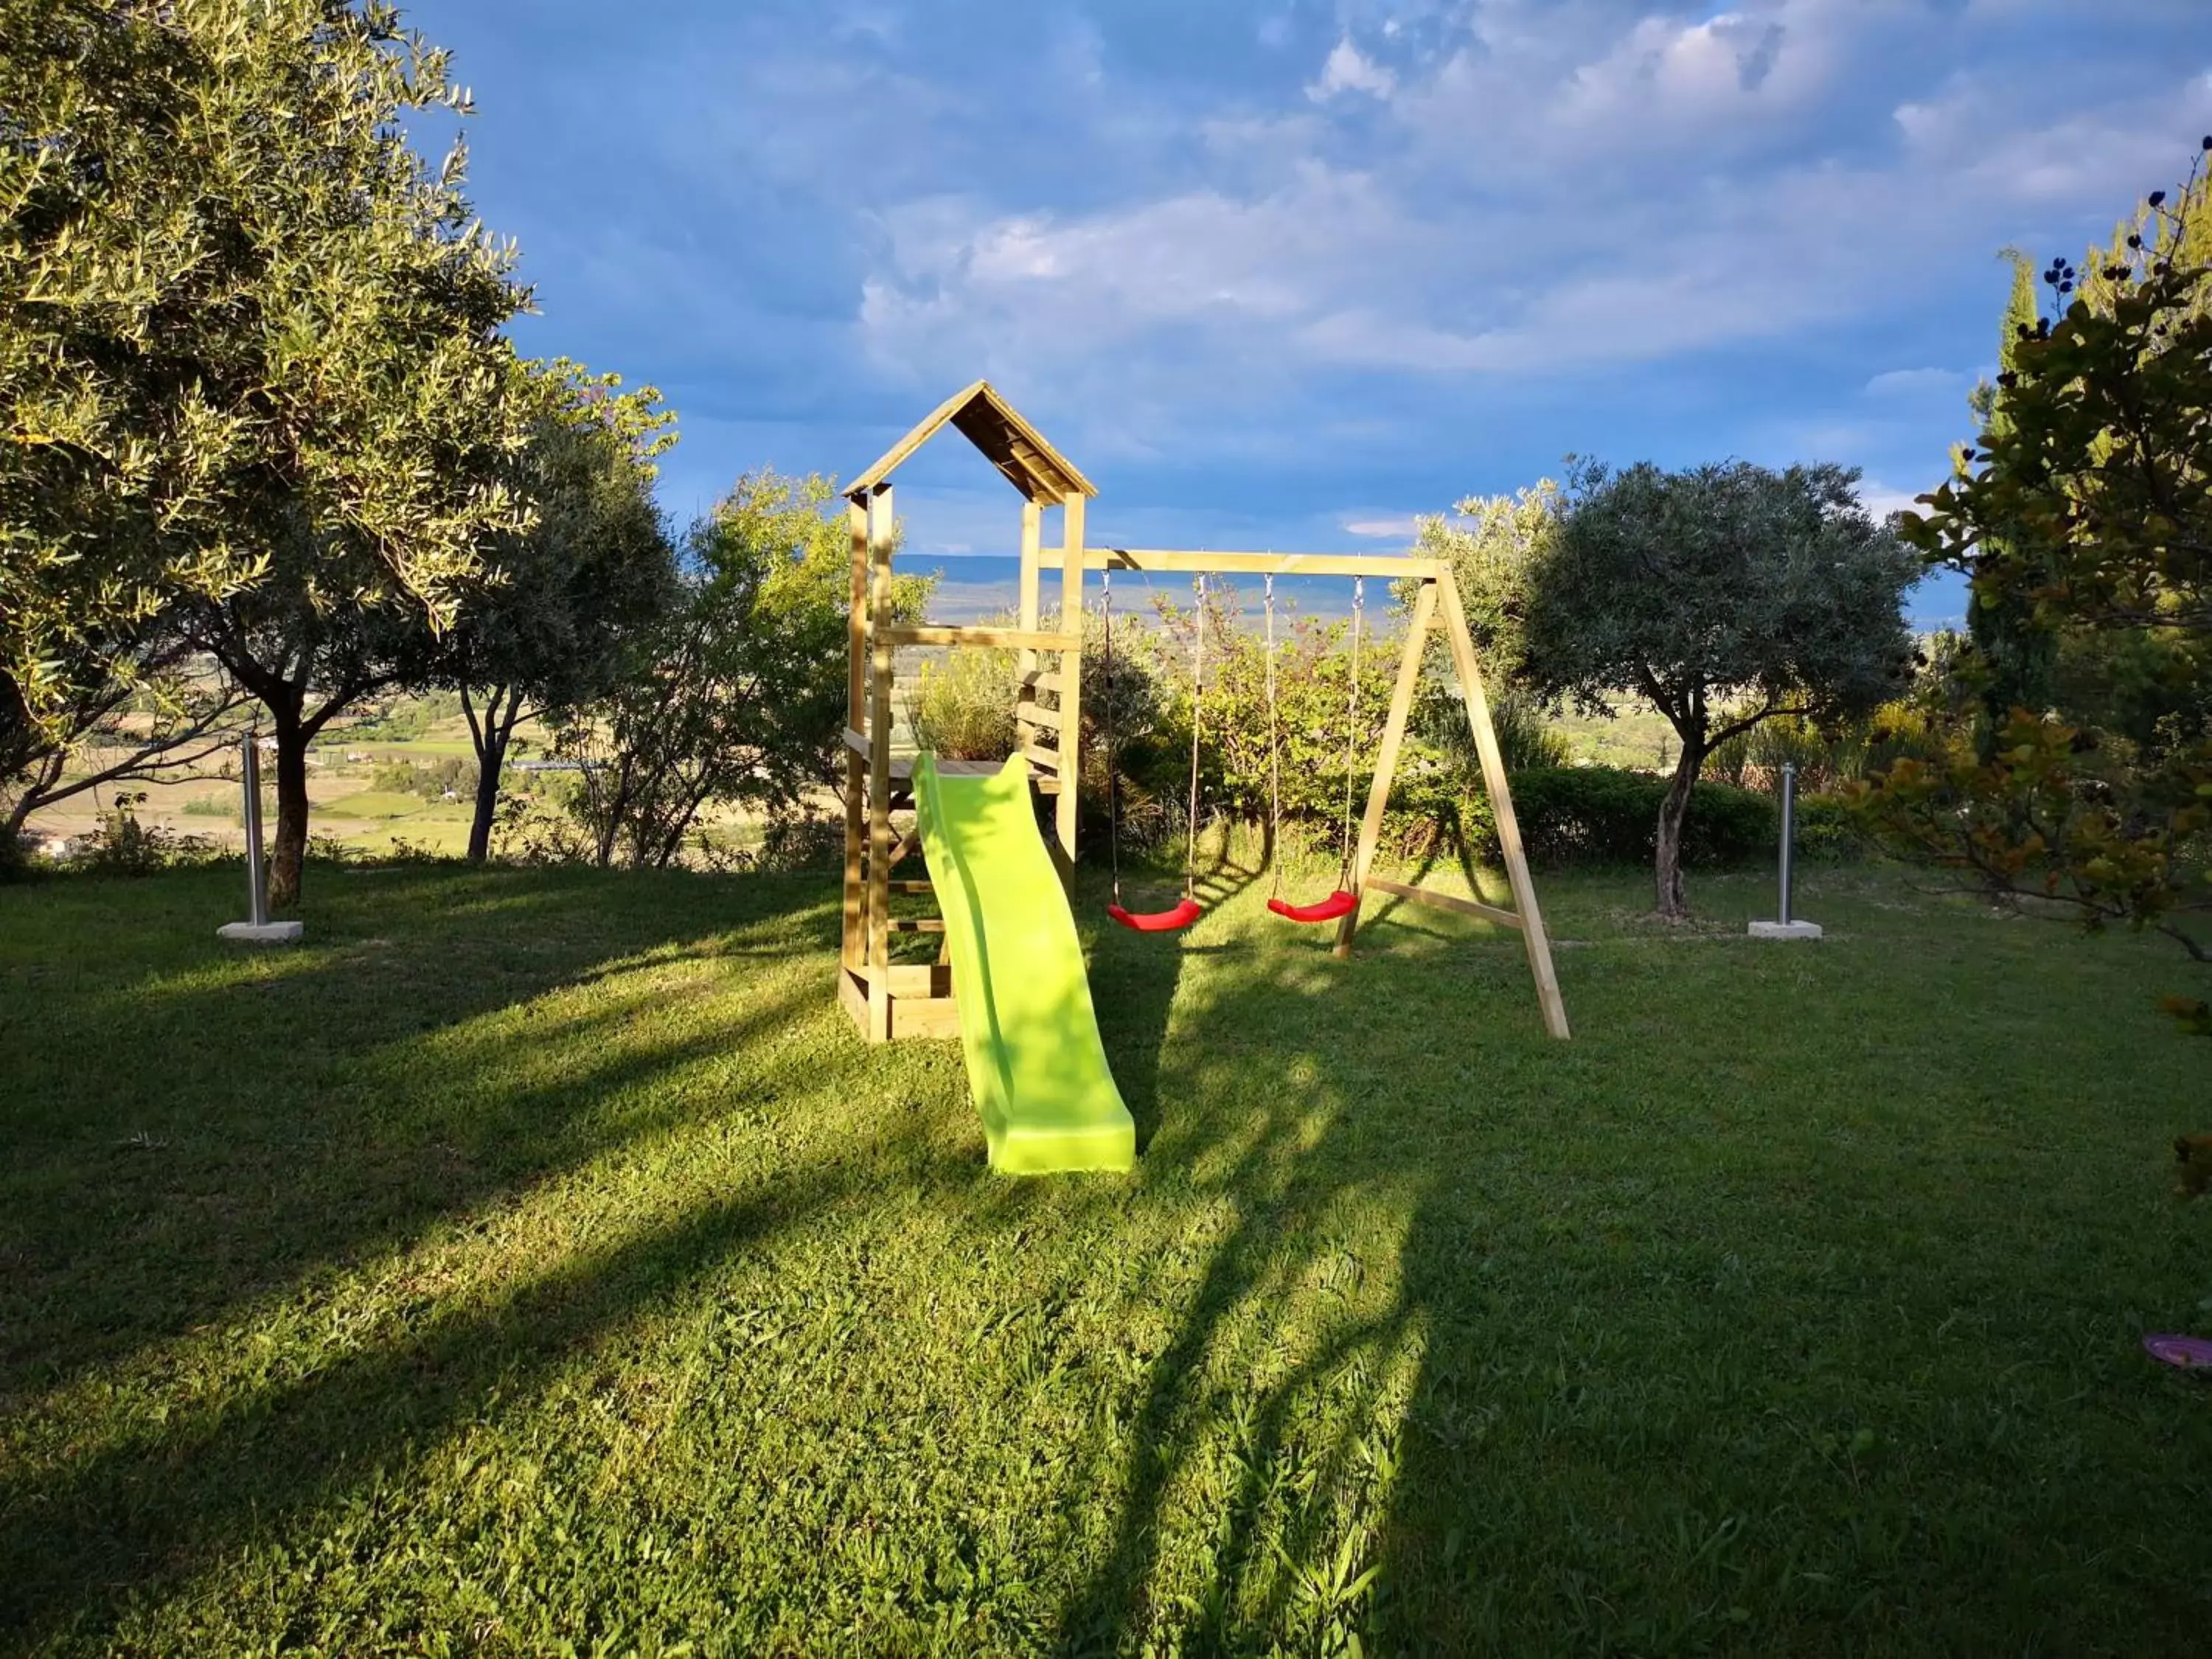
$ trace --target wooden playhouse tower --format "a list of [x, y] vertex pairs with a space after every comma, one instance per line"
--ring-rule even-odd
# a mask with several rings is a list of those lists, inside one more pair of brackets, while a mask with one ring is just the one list
[[[977, 381], [943, 403], [846, 488], [852, 544], [844, 867], [840, 999], [869, 1042], [959, 1035], [948, 963], [892, 963], [889, 945], [893, 933], [944, 933], [942, 919], [891, 915], [890, 897], [933, 891], [919, 861], [919, 836], [894, 819], [912, 808], [912, 757], [892, 753], [896, 652], [908, 646], [1016, 649], [1018, 748], [1038, 794], [1054, 799], [1052, 846], [1065, 879], [1072, 881], [1076, 849], [1084, 580], [1086, 570], [1382, 578], [1419, 584], [1352, 864], [1352, 892], [1363, 897], [1370, 891], [1480, 918], [1521, 932], [1547, 1031], [1562, 1039], [1569, 1033], [1536, 896], [1528, 871], [1480, 672], [1456, 587], [1443, 562], [1407, 556], [1245, 553], [1085, 547], [1085, 514], [1096, 488], [987, 381]], [[964, 435], [1016, 489], [1022, 501], [1018, 622], [1014, 628], [911, 625], [892, 619], [894, 524], [892, 474], [945, 425]], [[1431, 627], [1443, 629], [1477, 747], [1513, 900], [1511, 909], [1370, 875]], [[1041, 629], [1041, 588], [1048, 566], [1058, 574], [1058, 629]], [[1360, 915], [1356, 908], [1338, 922], [1336, 955], [1348, 956]], [[939, 762], [941, 774], [997, 772], [999, 763]], [[1061, 509], [1059, 546], [1042, 546], [1043, 514]], [[916, 873], [896, 879], [893, 872], [912, 858]]]

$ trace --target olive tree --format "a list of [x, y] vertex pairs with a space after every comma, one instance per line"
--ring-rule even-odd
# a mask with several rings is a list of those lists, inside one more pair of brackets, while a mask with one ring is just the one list
[[509, 276], [514, 252], [483, 232], [464, 198], [464, 151], [433, 165], [408, 143], [407, 116], [466, 112], [445, 58], [375, 0], [0, 0], [0, 664], [28, 719], [50, 721], [70, 703], [70, 665], [88, 644], [128, 639], [128, 625], [165, 615], [266, 709], [278, 744], [272, 900], [295, 901], [307, 828], [307, 744], [351, 699], [416, 669], [410, 655], [449, 619], [484, 541], [526, 518], [498, 475], [527, 426], [507, 392], [516, 360], [498, 330], [528, 299]]
[[532, 514], [528, 526], [501, 535], [484, 550], [485, 576], [469, 591], [434, 661], [434, 679], [459, 691], [479, 769], [467, 856], [480, 863], [488, 854], [504, 764], [517, 727], [526, 719], [563, 711], [610, 693], [624, 673], [641, 666], [641, 648], [678, 588], [674, 555], [653, 494], [656, 457], [675, 441], [672, 418], [650, 386], [623, 392], [618, 375], [589, 375], [565, 359], [532, 366], [529, 387], [538, 406], [529, 441], [511, 460], [508, 482]]
[[1779, 714], [1822, 720], [1871, 711], [1905, 679], [1914, 649], [1901, 610], [1903, 592], [1920, 574], [1920, 562], [1863, 509], [1855, 492], [1857, 472], [1832, 465], [1797, 465], [1778, 472], [1741, 461], [1667, 472], [1646, 462], [1615, 473], [1594, 462], [1577, 465], [1558, 532], [1540, 541], [1528, 568], [1522, 618], [1527, 680], [1542, 695], [1602, 714], [1619, 691], [1638, 693], [1668, 720], [1680, 741], [1676, 762], [1658, 817], [1656, 862], [1657, 911], [1671, 920], [1688, 915], [1681, 872], [1682, 824], [1705, 759], [1716, 746]]

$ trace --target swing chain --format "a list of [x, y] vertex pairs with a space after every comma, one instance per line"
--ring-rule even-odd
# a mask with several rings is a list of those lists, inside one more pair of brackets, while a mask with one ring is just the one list
[[1184, 890], [1185, 900], [1194, 900], [1196, 816], [1199, 800], [1200, 721], [1204, 637], [1206, 623], [1206, 580], [1202, 573], [1194, 578], [1196, 605], [1193, 667], [1193, 735], [1187, 830], [1187, 847]]
[[1346, 735], [1341, 857], [1339, 888], [1348, 891], [1353, 873], [1352, 809], [1354, 769], [1358, 738], [1360, 647], [1364, 620], [1364, 577], [1355, 577], [1350, 676], [1350, 708]]
[[1279, 726], [1278, 703], [1273, 574], [1265, 576], [1266, 659], [1266, 692], [1269, 726], [1270, 790], [1269, 858], [1272, 876], [1271, 896], [1279, 897], [1282, 890], [1279, 745]]
[[[1119, 868], [1118, 747], [1116, 732], [1116, 687], [1114, 665], [1111, 602], [1111, 569], [1102, 571], [1102, 620], [1104, 632], [1103, 669], [1105, 760], [1109, 808], [1109, 860], [1113, 903], [1118, 906], [1122, 902]], [[1066, 696], [1064, 685], [1060, 698], [1065, 704]]]

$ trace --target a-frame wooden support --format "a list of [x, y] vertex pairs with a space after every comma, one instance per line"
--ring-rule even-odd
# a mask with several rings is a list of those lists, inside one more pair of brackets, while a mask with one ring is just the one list
[[[1338, 922], [1335, 955], [1348, 957], [1370, 890], [1516, 928], [1521, 933], [1547, 1030], [1556, 1038], [1567, 1039], [1570, 1030], [1477, 659], [1463, 609], [1448, 565], [1435, 559], [1378, 555], [1296, 555], [1113, 549], [1086, 551], [1086, 568], [1172, 574], [1200, 572], [1270, 575], [1365, 576], [1419, 582], [1356, 848], [1350, 888], [1358, 903]], [[1412, 707], [1419, 685], [1431, 630], [1443, 629], [1481, 765], [1513, 902], [1511, 909], [1373, 876], [1371, 869]]]
[[[1521, 933], [1547, 1030], [1553, 1037], [1565, 1039], [1570, 1030], [1536, 894], [1530, 877], [1480, 672], [1455, 583], [1447, 571], [1421, 579], [1356, 848], [1352, 892], [1361, 903], [1370, 889], [1413, 902], [1458, 912], [1516, 928]], [[1371, 866], [1390, 793], [1399, 750], [1421, 673], [1428, 634], [1439, 611], [1480, 761], [1513, 901], [1511, 910], [1371, 876]], [[1348, 956], [1360, 914], [1358, 903], [1340, 921], [1335, 955]]]

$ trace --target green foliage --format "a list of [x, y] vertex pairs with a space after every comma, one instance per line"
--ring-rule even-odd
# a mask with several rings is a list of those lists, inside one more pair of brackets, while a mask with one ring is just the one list
[[82, 867], [90, 873], [134, 878], [149, 876], [167, 867], [205, 862], [215, 855], [214, 844], [208, 837], [179, 835], [161, 826], [144, 824], [136, 815], [149, 798], [145, 790], [117, 791], [100, 815], [94, 828], [79, 839], [83, 856]]
[[372, 772], [371, 789], [375, 792], [416, 795], [428, 800], [440, 800], [449, 795], [462, 796], [473, 787], [473, 768], [459, 757], [446, 756], [419, 765], [405, 758], [378, 764]]
[[1713, 746], [1782, 714], [1827, 720], [1874, 709], [1906, 681], [1913, 647], [1901, 613], [1902, 593], [1917, 574], [1917, 561], [1858, 504], [1856, 471], [1823, 464], [1775, 472], [1741, 462], [1668, 473], [1644, 463], [1615, 474], [1593, 463], [1577, 466], [1566, 519], [1529, 563], [1525, 610], [1526, 678], [1540, 692], [1597, 714], [1623, 689], [1640, 694], [1668, 719], [1680, 743], [1673, 781], [1657, 810], [1654, 857], [1659, 913], [1673, 919], [1687, 915], [1680, 847], [1692, 787]]
[[524, 718], [586, 703], [637, 667], [637, 647], [677, 598], [676, 561], [653, 491], [657, 458], [676, 442], [673, 418], [651, 386], [623, 392], [618, 374], [592, 375], [565, 358], [530, 365], [526, 385], [535, 410], [528, 442], [509, 459], [507, 483], [532, 515], [527, 527], [499, 535], [486, 549], [484, 575], [471, 584], [428, 672], [433, 679], [457, 688], [479, 766], [470, 857], [481, 860], [488, 852], [501, 771], [514, 729]]
[[461, 714], [460, 699], [457, 692], [432, 690], [396, 696], [343, 727], [343, 737], [348, 743], [410, 743], [427, 736], [434, 726]]
[[[1900, 760], [1854, 794], [1866, 823], [1893, 848], [1963, 872], [1982, 885], [2058, 904], [2095, 929], [2116, 922], [2166, 932], [2198, 960], [2212, 960], [2201, 921], [2212, 909], [2212, 214], [2202, 173], [2193, 173], [2179, 204], [2154, 191], [2108, 250], [2092, 250], [2086, 275], [2058, 258], [2042, 273], [2057, 314], [2018, 321], [1984, 427], [1955, 477], [1923, 500], [1929, 511], [1902, 515], [1901, 531], [1930, 562], [1969, 574], [1976, 608], [2020, 618], [2057, 656], [2051, 704], [2014, 705], [1974, 751]], [[1987, 698], [2004, 667], [1984, 648], [1961, 656], [1952, 676], [1964, 694]]]
[[513, 356], [496, 331], [527, 297], [508, 277], [513, 252], [480, 228], [462, 194], [461, 151], [434, 168], [406, 144], [404, 119], [415, 111], [465, 112], [444, 57], [402, 28], [389, 5], [304, 0], [195, 0], [178, 5], [0, 2], [0, 666], [36, 720], [68, 701], [72, 676], [105, 673], [139, 626], [179, 603], [233, 619], [225, 639], [242, 659], [270, 660], [246, 638], [291, 619], [368, 608], [428, 623], [449, 616], [482, 537], [517, 520], [495, 463], [517, 434], [502, 398]]
[[[837, 777], [846, 715], [850, 538], [832, 483], [817, 475], [797, 480], [764, 471], [742, 476], [726, 496], [691, 527], [673, 603], [637, 642], [632, 667], [620, 682], [559, 723], [558, 751], [586, 765], [574, 807], [601, 865], [621, 854], [632, 865], [665, 866], [684, 847], [702, 808], [715, 801], [785, 812]], [[921, 615], [931, 586], [926, 578], [898, 577], [892, 611], [902, 621]]]
[[[1520, 830], [1532, 862], [1553, 866], [1648, 863], [1653, 856], [1660, 808], [1669, 782], [1654, 775], [1607, 767], [1532, 768], [1515, 775], [1511, 791]], [[1778, 845], [1778, 804], [1765, 794], [1717, 782], [1699, 782], [1692, 791], [1683, 828], [1683, 860], [1691, 866], [1719, 868], [1773, 857]]]
[[[1486, 677], [1502, 684], [1522, 670], [1528, 655], [1524, 612], [1531, 568], [1549, 555], [1568, 507], [1565, 494], [1556, 481], [1546, 478], [1510, 495], [1471, 496], [1455, 504], [1453, 520], [1439, 515], [1420, 519], [1415, 550], [1419, 555], [1447, 560], [1456, 581], [1471, 635]], [[1410, 587], [1401, 598], [1410, 601]]]
[[[1524, 692], [1509, 689], [1491, 696], [1490, 713], [1501, 757], [1508, 775], [1532, 768], [1567, 766], [1573, 760], [1571, 741], [1553, 724], [1540, 702]], [[1480, 787], [1480, 761], [1463, 700], [1456, 685], [1440, 678], [1430, 678], [1420, 689], [1408, 729], [1450, 764], [1468, 790]]]
[[[1202, 696], [1197, 700], [1200, 813], [1245, 823], [1267, 823], [1279, 787], [1281, 819], [1289, 830], [1334, 847], [1340, 836], [1348, 781], [1354, 816], [1363, 808], [1397, 665], [1401, 639], [1376, 634], [1372, 610], [1361, 626], [1355, 674], [1352, 623], [1324, 621], [1279, 610], [1273, 663], [1274, 699], [1272, 716], [1268, 695], [1269, 655], [1264, 628], [1244, 610], [1233, 586], [1214, 582], [1206, 601]], [[1142, 662], [1163, 692], [1151, 752], [1134, 773], [1142, 787], [1185, 816], [1193, 714], [1191, 670], [1200, 611], [1161, 600], [1155, 628], [1134, 635], [1141, 647], [1124, 654]], [[1434, 758], [1416, 744], [1408, 746], [1408, 770]]]
[[[1012, 650], [951, 649], [921, 663], [908, 695], [908, 719], [917, 748], [946, 759], [972, 761], [1004, 760], [1018, 744], [1015, 715], [1018, 656]], [[996, 624], [1012, 626], [1010, 619], [999, 618]]]

